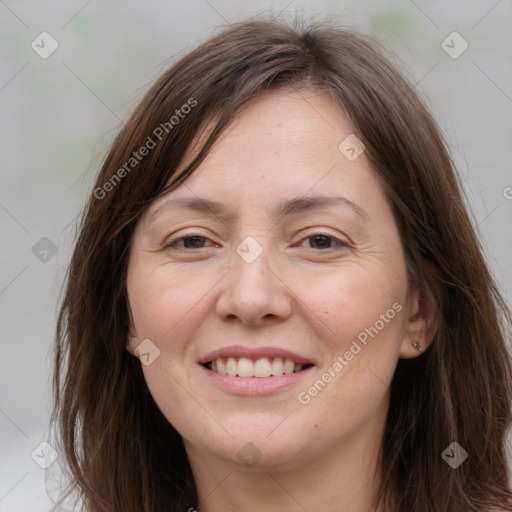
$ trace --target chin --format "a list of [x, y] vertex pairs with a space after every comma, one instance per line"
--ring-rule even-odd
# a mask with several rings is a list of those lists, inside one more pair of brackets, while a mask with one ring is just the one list
[[250, 420], [244, 415], [245, 419], [242, 424], [225, 423], [227, 429], [233, 437], [224, 437], [215, 441], [210, 446], [215, 446], [215, 455], [230, 462], [253, 469], [273, 468], [291, 465], [296, 465], [301, 458], [306, 458], [310, 455], [314, 456], [312, 448], [305, 433], [306, 428], [298, 428], [298, 424], [291, 419], [292, 414], [289, 418], [278, 417], [273, 414], [266, 425], [258, 414]]

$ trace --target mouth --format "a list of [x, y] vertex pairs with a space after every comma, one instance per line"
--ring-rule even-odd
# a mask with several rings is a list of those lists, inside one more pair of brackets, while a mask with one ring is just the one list
[[197, 361], [211, 384], [216, 388], [235, 396], [269, 396], [275, 393], [279, 393], [298, 385], [318, 366], [319, 362], [283, 348], [267, 346], [252, 347], [240, 345], [230, 345], [210, 352]]
[[262, 357], [255, 359], [247, 357], [241, 357], [229, 356], [227, 357], [218, 357], [202, 364], [202, 366], [215, 373], [232, 377], [251, 378], [260, 378], [279, 377], [305, 371], [314, 365], [312, 363], [296, 362], [291, 358], [287, 357]]

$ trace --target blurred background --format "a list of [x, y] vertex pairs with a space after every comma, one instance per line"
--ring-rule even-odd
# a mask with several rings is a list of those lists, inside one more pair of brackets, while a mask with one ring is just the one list
[[0, 168], [0, 319], [2, 355], [0, 363], [0, 512], [40, 512], [50, 510], [54, 484], [58, 478], [58, 454], [53, 450], [49, 436], [49, 421], [52, 402], [51, 379], [52, 347], [59, 294], [76, 235], [76, 221], [112, 139], [154, 79], [184, 53], [226, 25], [261, 13], [292, 21], [296, 17], [332, 18], [376, 37], [425, 98], [446, 137], [468, 199], [472, 215], [490, 265], [508, 303], [512, 303], [512, 166], [510, 155], [512, 120], [512, 2], [506, 0], [427, 1], [385, 0], [297, 0], [244, 2], [234, 0], [138, 1], [88, 0], [46, 1], [0, 0], [0, 145], [2, 156]]

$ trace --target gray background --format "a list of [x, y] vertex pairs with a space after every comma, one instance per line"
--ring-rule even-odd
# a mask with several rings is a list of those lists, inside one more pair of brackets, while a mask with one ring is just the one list
[[[370, 2], [350, 0], [238, 2], [234, 0], [144, 1], [0, 1], [0, 146], [1, 150], [0, 213], [1, 238], [0, 263], [1, 366], [0, 417], [0, 512], [49, 511], [50, 505], [45, 480], [50, 488], [58, 477], [58, 461], [45, 471], [30, 457], [42, 441], [48, 441], [48, 424], [51, 407], [51, 350], [59, 293], [75, 236], [75, 220], [91, 187], [97, 170], [114, 135], [153, 80], [180, 55], [215, 32], [219, 27], [262, 12], [286, 19], [302, 16], [337, 17], [340, 22], [376, 34], [426, 99], [446, 137], [466, 191], [474, 221], [493, 272], [509, 303], [512, 297], [512, 229], [512, 176], [510, 156], [512, 117], [512, 40], [508, 32], [512, 23], [511, 0], [409, 1], [382, 0]], [[454, 31], [458, 31], [470, 47], [456, 59], [448, 55], [440, 44]], [[30, 46], [44, 30], [58, 42], [58, 50], [44, 60]], [[46, 236], [58, 252], [40, 252], [49, 246]]]

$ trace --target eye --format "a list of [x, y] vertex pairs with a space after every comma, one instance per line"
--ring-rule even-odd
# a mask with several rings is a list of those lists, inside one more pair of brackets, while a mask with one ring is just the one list
[[[305, 241], [310, 240], [310, 249], [320, 249], [325, 250], [334, 249], [342, 247], [349, 247], [349, 244], [327, 233], [323, 232], [319, 232], [308, 236], [300, 241], [302, 242]], [[334, 246], [330, 245], [334, 241]]]
[[[325, 232], [317, 232], [302, 239], [301, 242], [308, 240], [312, 241], [309, 248], [314, 249], [327, 250], [345, 247], [349, 247], [349, 244]], [[164, 247], [164, 249], [171, 248], [179, 250], [201, 249], [206, 247], [205, 242], [210, 240], [203, 236], [192, 233], [170, 240]], [[183, 241], [183, 245], [179, 244]]]
[[[204, 241], [208, 240], [207, 238], [196, 234], [191, 233], [169, 241], [164, 248], [175, 248], [179, 250], [182, 249], [199, 249], [204, 248]], [[179, 242], [183, 242], [183, 246], [178, 245]]]

